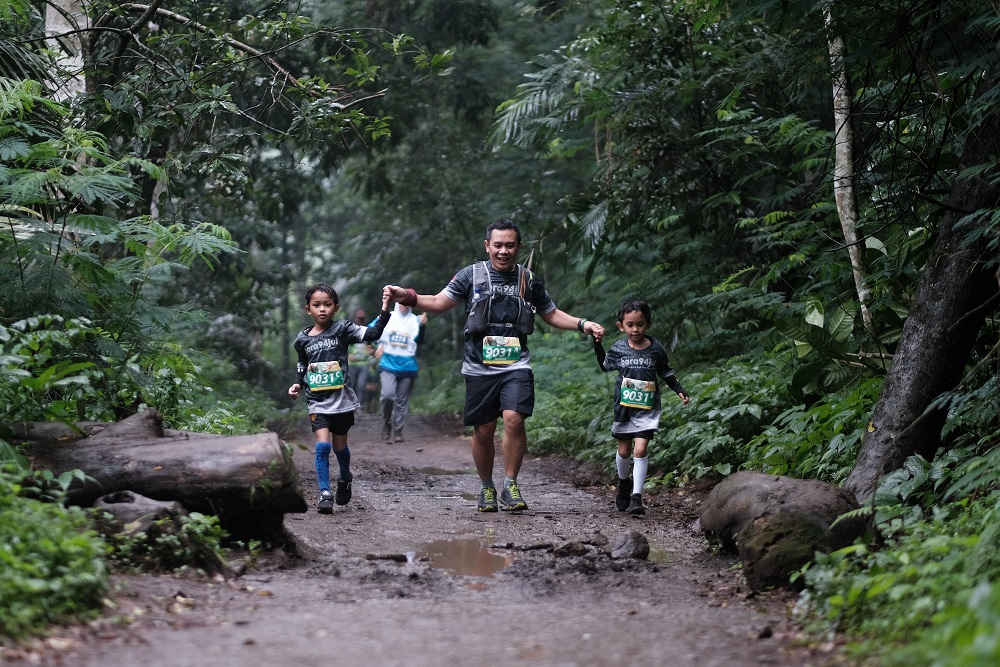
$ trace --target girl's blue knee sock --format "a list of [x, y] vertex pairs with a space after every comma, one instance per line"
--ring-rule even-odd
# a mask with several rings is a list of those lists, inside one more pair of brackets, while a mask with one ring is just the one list
[[319, 489], [321, 492], [330, 490], [329, 477], [330, 468], [329, 461], [332, 444], [331, 442], [317, 442], [315, 452], [315, 465]]
[[349, 449], [346, 445], [342, 450], [334, 450], [339, 465], [340, 473], [340, 480], [349, 481], [353, 478], [350, 472], [350, 453]]

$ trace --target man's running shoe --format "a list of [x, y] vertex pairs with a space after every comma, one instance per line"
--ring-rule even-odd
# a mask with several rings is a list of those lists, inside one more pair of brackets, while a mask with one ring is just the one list
[[392, 442], [391, 433], [391, 427], [388, 423], [384, 423], [382, 428], [381, 435], [381, 439], [387, 442]]
[[477, 508], [479, 512], [497, 512], [497, 495], [496, 488], [491, 486], [481, 489]]
[[517, 483], [511, 483], [504, 488], [500, 495], [500, 502], [502, 510], [511, 511], [523, 511], [528, 509], [528, 506], [522, 497]]
[[628, 514], [637, 516], [646, 514], [646, 510], [642, 502], [641, 495], [639, 494], [632, 494], [630, 500], [627, 510]]
[[402, 430], [398, 430], [396, 431], [395, 432], [394, 441], [398, 443], [399, 442], [404, 442], [404, 438], [403, 435]]
[[321, 491], [320, 500], [318, 504], [317, 511], [322, 514], [331, 514], [333, 510], [334, 499], [333, 496], [329, 490]]
[[335, 500], [337, 505], [346, 505], [352, 499], [352, 479], [346, 480], [340, 479], [337, 483], [336, 496]]
[[629, 508], [631, 492], [633, 485], [631, 478], [623, 479], [619, 479], [615, 500], [615, 504], [618, 511], [625, 511]]

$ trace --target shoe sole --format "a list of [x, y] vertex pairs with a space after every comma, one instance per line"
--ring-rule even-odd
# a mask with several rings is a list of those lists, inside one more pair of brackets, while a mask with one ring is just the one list
[[486, 507], [477, 507], [477, 511], [485, 513], [494, 513], [498, 511], [497, 506], [488, 506]]
[[330, 507], [322, 506], [317, 509], [317, 513], [324, 514], [332, 514], [334, 508]]
[[635, 509], [629, 509], [628, 514], [632, 516], [641, 516], [646, 514], [645, 508], [637, 508]]
[[517, 512], [524, 511], [528, 509], [527, 503], [519, 503], [513, 505], [501, 504], [501, 509], [504, 511], [510, 511]]

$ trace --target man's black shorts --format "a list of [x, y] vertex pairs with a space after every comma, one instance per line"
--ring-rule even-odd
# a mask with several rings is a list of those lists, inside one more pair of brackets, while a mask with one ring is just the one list
[[534, 403], [533, 374], [531, 370], [524, 369], [498, 374], [482, 376], [465, 376], [466, 386], [466, 397], [464, 413], [464, 425], [469, 426], [491, 423], [501, 417], [504, 410], [514, 410], [526, 417], [532, 415]]
[[354, 411], [352, 410], [347, 412], [323, 414], [309, 414], [312, 431], [315, 432], [323, 428], [329, 428], [332, 435], [342, 436], [346, 435], [355, 422]]

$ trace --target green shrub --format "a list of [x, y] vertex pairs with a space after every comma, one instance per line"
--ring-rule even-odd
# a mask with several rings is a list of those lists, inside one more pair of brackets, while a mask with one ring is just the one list
[[814, 478], [836, 483], [842, 482], [854, 465], [867, 418], [876, 402], [882, 385], [882, 378], [874, 378], [864, 382], [853, 390], [829, 395], [808, 407], [800, 404], [785, 410], [761, 433], [750, 439], [746, 453], [747, 467], [764, 472], [801, 478]]
[[105, 546], [89, 527], [83, 511], [20, 496], [22, 487], [9, 472], [0, 472], [0, 635], [17, 638], [41, 632], [49, 625], [73, 618], [88, 617], [100, 607], [107, 585], [107, 570], [103, 559]]
[[130, 572], [174, 571], [191, 567], [203, 572], [217, 572], [226, 569], [223, 542], [229, 535], [220, 525], [218, 517], [196, 513], [184, 516], [160, 518], [154, 521], [144, 530], [133, 532], [109, 531], [105, 538], [111, 547], [109, 560], [117, 569]]
[[610, 454], [613, 467], [614, 440], [610, 437], [614, 375], [599, 371], [590, 340], [564, 332], [546, 332], [534, 336], [531, 342], [532, 363], [535, 381], [535, 405], [533, 415], [526, 423], [529, 450], [536, 454], [557, 454], [569, 457], [600, 461]]
[[895, 512], [896, 517], [878, 526], [886, 536], [886, 544], [878, 550], [860, 544], [826, 555], [817, 552], [815, 562], [802, 572], [807, 586], [797, 608], [813, 630], [824, 633], [841, 632], [858, 640], [858, 652], [877, 655], [885, 665], [957, 665], [994, 664], [996, 660], [976, 661], [985, 655], [996, 657], [1000, 630], [1000, 599], [991, 583], [1000, 572], [996, 558], [977, 558], [984, 550], [993, 555], [996, 545], [997, 494], [979, 501], [966, 500], [934, 508], [926, 518], [918, 508]]
[[765, 428], [789, 401], [781, 380], [786, 374], [789, 358], [788, 354], [759, 355], [755, 358], [734, 358], [714, 369], [677, 369], [678, 378], [691, 397], [691, 403], [685, 407], [669, 389], [665, 390], [659, 432], [650, 447], [650, 468], [671, 477], [698, 478], [711, 474], [726, 475], [747, 466], [747, 443]]

